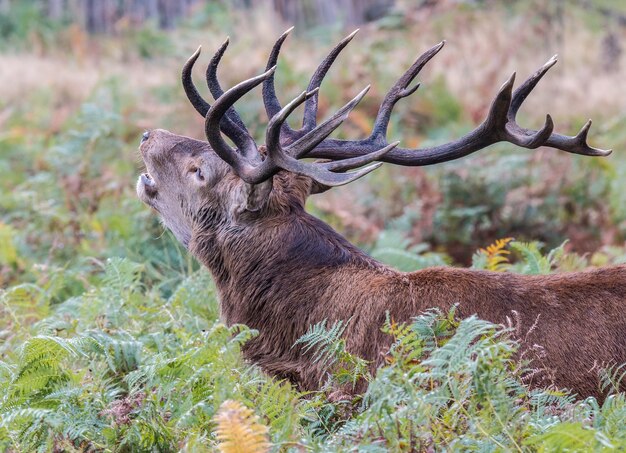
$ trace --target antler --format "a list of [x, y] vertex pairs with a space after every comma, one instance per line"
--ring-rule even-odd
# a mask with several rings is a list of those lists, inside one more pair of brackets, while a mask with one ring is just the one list
[[[312, 91], [320, 86], [323, 79], [339, 54], [349, 43], [352, 40], [359, 30], [357, 29], [337, 44], [317, 68], [310, 80], [307, 90]], [[318, 102], [318, 94], [307, 100], [304, 107], [303, 126], [299, 131], [295, 131], [286, 124], [283, 125], [282, 132], [288, 140], [294, 140], [300, 137], [304, 133], [313, 129], [316, 125], [316, 121]], [[263, 99], [267, 115], [270, 118], [278, 112], [281, 108], [280, 104], [276, 96], [274, 84], [274, 79], [272, 74], [263, 84]], [[271, 52], [266, 66], [266, 70], [276, 66], [281, 47], [288, 35], [294, 28], [293, 26], [281, 35], [274, 45]]]
[[[238, 148], [243, 149], [250, 149], [255, 148], [253, 139], [238, 114], [232, 108], [224, 117], [218, 127], [233, 141]], [[202, 98], [195, 86], [192, 79], [192, 69], [201, 52], [201, 46], [196, 51], [188, 60], [183, 67], [182, 72], [182, 84], [185, 92], [189, 100], [196, 110], [204, 117], [205, 117], [212, 106]], [[209, 69], [207, 69], [207, 82], [212, 93], [216, 100], [221, 94], [221, 88], [215, 76], [216, 86], [211, 84], [209, 77]], [[228, 43], [228, 38], [213, 58], [212, 63], [216, 67]]]
[[[368, 91], [369, 86], [322, 124], [317, 125], [318, 92], [324, 77], [339, 54], [355, 36], [355, 31], [335, 46], [313, 74], [307, 89], [283, 108], [278, 100], [274, 86], [274, 75], [280, 49], [291, 29], [288, 29], [275, 43], [269, 57], [265, 73], [244, 81], [224, 92], [217, 78], [217, 67], [228, 45], [227, 39], [213, 57], [206, 73], [207, 84], [216, 101], [212, 106], [202, 99], [191, 80], [191, 70], [199, 55], [199, 48], [183, 67], [183, 85], [188, 98], [199, 113], [205, 116], [205, 130], [207, 139], [214, 150], [247, 183], [256, 184], [266, 180], [282, 169], [305, 175], [326, 186], [335, 186], [348, 183], [372, 171], [382, 164], [378, 161], [410, 166], [423, 166], [460, 158], [498, 142], [505, 141], [529, 149], [546, 146], [577, 154], [592, 156], [607, 156], [611, 151], [590, 147], [586, 141], [591, 120], [573, 137], [553, 133], [553, 120], [548, 114], [542, 128], [538, 130], [526, 129], [516, 124], [516, 115], [523, 102], [546, 72], [556, 63], [556, 55], [513, 92], [515, 72], [502, 86], [493, 101], [486, 119], [475, 129], [457, 140], [433, 147], [409, 149], [397, 147], [398, 143], [387, 144], [386, 135], [390, 116], [395, 105], [399, 100], [412, 94], [420, 87], [410, 85], [420, 71], [443, 47], [445, 42], [436, 45], [420, 56], [387, 93], [381, 104], [370, 136], [361, 140], [339, 140], [327, 138], [347, 117]], [[266, 133], [266, 155], [265, 160], [232, 105], [259, 84], [263, 84], [263, 98], [266, 111], [270, 119]], [[304, 115], [302, 128], [294, 131], [286, 122], [287, 117], [304, 102]], [[310, 163], [297, 160], [304, 157], [324, 158], [332, 161]], [[231, 148], [222, 137], [222, 131], [233, 141], [237, 149]], [[341, 172], [369, 165], [352, 173]]]
[[[275, 66], [267, 68], [265, 73], [247, 80], [224, 92], [217, 77], [217, 68], [229, 42], [228, 38], [213, 56], [206, 72], [207, 85], [216, 101], [212, 106], [201, 97], [192, 80], [191, 73], [200, 53], [200, 48], [194, 53], [183, 67], [182, 76], [183, 87], [188, 98], [196, 110], [205, 117], [205, 131], [207, 139], [216, 153], [245, 181], [251, 184], [257, 184], [269, 178], [282, 169], [309, 176], [325, 186], [333, 186], [346, 184], [378, 168], [382, 163], [373, 164], [352, 173], [341, 173], [373, 162], [395, 147], [399, 143], [385, 144], [379, 149], [337, 162], [307, 163], [297, 160], [309, 152], [322, 141], [346, 119], [350, 111], [358, 104], [369, 88], [364, 90], [334, 115], [318, 127], [311, 128], [298, 136], [299, 140], [289, 146], [283, 147], [280, 138], [280, 129], [287, 130], [286, 118], [301, 104], [315, 97], [315, 108], [306, 107], [305, 116], [313, 114], [313, 126], [315, 122], [318, 88], [311, 88], [303, 93], [283, 108], [278, 106], [271, 118], [266, 135], [267, 158], [262, 159], [257, 146], [233, 106], [236, 101], [259, 84], [274, 76]], [[234, 142], [238, 149], [231, 148], [221, 136], [222, 132]], [[320, 83], [324, 74], [319, 75]]]
[[222, 138], [219, 126], [224, 116], [238, 99], [274, 74], [275, 66], [262, 74], [244, 81], [223, 93], [209, 110], [205, 120], [205, 131], [207, 139], [215, 152], [232, 167], [236, 174], [249, 184], [256, 184], [266, 180], [282, 169], [309, 176], [318, 182], [327, 186], [336, 186], [348, 183], [378, 168], [382, 163], [374, 164], [352, 173], [335, 173], [360, 167], [380, 159], [386, 153], [395, 147], [398, 143], [387, 145], [368, 153], [338, 162], [324, 162], [306, 163], [298, 160], [321, 142], [346, 119], [349, 113], [365, 95], [370, 87], [366, 88], [325, 122], [303, 135], [300, 139], [284, 148], [280, 140], [280, 131], [287, 117], [301, 104], [317, 94], [318, 89], [304, 92], [276, 113], [269, 122], [266, 134], [266, 143], [267, 157], [262, 161], [255, 144], [253, 149], [234, 150]]
[[[544, 126], [537, 131], [521, 127], [516, 122], [516, 114], [523, 102], [543, 76], [557, 61], [555, 56], [532, 75], [516, 90], [512, 92], [515, 72], [500, 89], [491, 106], [487, 117], [480, 126], [464, 136], [452, 142], [432, 147], [411, 149], [397, 147], [382, 157], [380, 161], [408, 166], [425, 166], [460, 158], [499, 142], [506, 141], [521, 147], [533, 149], [543, 145], [572, 153], [590, 156], [608, 156], [612, 151], [594, 148], [588, 145], [586, 141], [591, 119], [586, 123], [577, 135], [572, 137], [553, 133], [554, 124], [551, 117], [547, 114]], [[443, 48], [445, 40], [422, 54], [387, 93], [380, 107], [370, 136], [366, 139], [353, 141], [329, 139], [322, 142], [307, 154], [307, 157], [331, 159], [344, 159], [362, 155], [385, 145], [387, 128], [391, 113], [397, 101], [412, 94], [419, 88], [419, 83], [410, 88], [411, 83], [425, 64]], [[324, 76], [340, 51], [348, 44], [356, 32], [355, 31], [336, 46], [319, 66], [311, 80], [309, 86], [319, 87]], [[284, 131], [286, 141], [295, 140], [310, 129], [314, 123], [317, 107], [316, 97], [305, 106], [305, 112], [309, 112], [303, 123], [303, 127], [300, 131], [288, 130]], [[276, 97], [272, 78], [267, 78], [264, 88], [264, 101], [268, 115], [281, 105]], [[279, 38], [271, 52], [268, 63], [275, 64], [281, 47], [290, 29]]]

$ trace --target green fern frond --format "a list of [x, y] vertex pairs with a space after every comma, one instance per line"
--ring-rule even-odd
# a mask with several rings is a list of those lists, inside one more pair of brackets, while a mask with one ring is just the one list
[[528, 243], [516, 241], [510, 244], [510, 247], [521, 255], [524, 265], [523, 273], [528, 274], [545, 274], [549, 273], [551, 268], [550, 264], [547, 260], [541, 253], [539, 249], [541, 245], [537, 242], [532, 242]]
[[139, 283], [139, 279], [143, 266], [124, 258], [114, 257], [107, 260], [105, 266], [105, 272], [102, 283], [102, 287], [120, 293], [135, 289]]
[[326, 319], [314, 325], [310, 326], [306, 333], [296, 340], [292, 347], [303, 344], [303, 354], [313, 350], [313, 362], [329, 366], [336, 362], [338, 353], [340, 352], [343, 346], [342, 336], [350, 320], [346, 322], [339, 320], [333, 323], [330, 328], [326, 328]]
[[542, 244], [538, 242], [531, 242], [527, 243], [515, 241], [510, 243], [511, 249], [516, 251], [522, 257], [522, 266], [520, 269], [521, 272], [527, 274], [549, 274], [553, 268], [557, 266], [559, 262], [565, 255], [565, 247], [567, 241], [563, 242], [560, 246], [552, 250], [545, 256], [541, 253]]
[[541, 451], [576, 452], [582, 452], [597, 451], [600, 449], [607, 449], [611, 450], [616, 448], [606, 436], [602, 433], [586, 427], [581, 423], [564, 422], [555, 425], [549, 428], [546, 432], [530, 437], [526, 444], [530, 446], [540, 447]]
[[93, 353], [103, 355], [110, 369], [113, 373], [134, 371], [137, 368], [141, 360], [142, 343], [133, 338], [130, 334], [119, 331], [116, 338], [102, 331], [97, 330], [85, 331], [85, 344], [89, 346], [89, 351]]
[[601, 369], [599, 374], [600, 378], [601, 389], [603, 393], [617, 393], [624, 390], [626, 387], [626, 363], [623, 364], [610, 366], [610, 367]]

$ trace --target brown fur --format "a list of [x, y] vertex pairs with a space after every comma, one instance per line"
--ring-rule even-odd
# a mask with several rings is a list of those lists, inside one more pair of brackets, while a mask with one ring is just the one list
[[[390, 337], [380, 331], [387, 311], [395, 321], [405, 321], [434, 306], [446, 311], [457, 302], [460, 317], [473, 315], [497, 323], [506, 323], [508, 318], [518, 316], [523, 339], [523, 347], [529, 351], [542, 347], [532, 366], [544, 369], [542, 384], [550, 383], [571, 389], [582, 396], [599, 395], [597, 371], [599, 367], [626, 362], [626, 266], [609, 267], [574, 273], [534, 276], [440, 267], [404, 274], [373, 260], [320, 220], [304, 212], [304, 201], [312, 190], [310, 179], [283, 172], [275, 176], [262, 209], [247, 210], [249, 188], [216, 158], [207, 145], [200, 151], [195, 148], [200, 142], [190, 140], [190, 146], [172, 149], [172, 134], [160, 132], [141, 148], [146, 165], [156, 181], [156, 194], [153, 198], [138, 186], [140, 197], [162, 214], [166, 224], [184, 238], [189, 249], [213, 274], [219, 292], [222, 317], [227, 324], [242, 323], [260, 331], [260, 335], [245, 347], [245, 355], [271, 374], [290, 379], [305, 389], [317, 389], [323, 375], [299, 349], [291, 347], [308, 327], [323, 320], [351, 320], [344, 334], [351, 352], [377, 364], [382, 360], [381, 352], [389, 345]], [[171, 168], [185, 168], [200, 159], [211, 185], [197, 189]], [[159, 159], [167, 152], [170, 159]], [[179, 206], [171, 207], [174, 199]]]

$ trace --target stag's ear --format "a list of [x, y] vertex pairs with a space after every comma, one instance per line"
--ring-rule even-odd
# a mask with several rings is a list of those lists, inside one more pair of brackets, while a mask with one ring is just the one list
[[238, 207], [237, 211], [240, 213], [243, 212], [258, 212], [266, 205], [273, 187], [273, 178], [272, 178], [257, 184], [249, 184], [242, 181], [240, 188], [238, 199], [236, 203]]
[[309, 194], [312, 195], [323, 193], [331, 189], [331, 186], [328, 186], [323, 184], [316, 181], [312, 181]]

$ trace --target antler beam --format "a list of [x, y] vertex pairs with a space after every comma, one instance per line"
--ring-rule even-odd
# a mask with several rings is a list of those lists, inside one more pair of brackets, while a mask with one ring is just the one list
[[205, 121], [205, 132], [210, 145], [220, 158], [230, 165], [238, 176], [248, 183], [256, 184], [266, 180], [282, 169], [308, 176], [325, 186], [336, 186], [346, 184], [355, 180], [378, 168], [382, 163], [373, 164], [352, 173], [337, 173], [363, 166], [378, 160], [385, 154], [394, 148], [398, 143], [386, 145], [380, 149], [338, 162], [322, 162], [308, 163], [297, 160], [321, 142], [345, 120], [350, 112], [367, 93], [369, 86], [322, 124], [312, 129], [291, 145], [283, 147], [280, 140], [281, 130], [287, 118], [299, 105], [317, 95], [318, 88], [304, 92], [276, 113], [269, 122], [266, 134], [266, 143], [267, 157], [262, 161], [255, 144], [253, 149], [233, 150], [222, 137], [219, 125], [225, 115], [237, 100], [274, 74], [275, 66], [264, 73], [242, 82], [221, 95], [207, 113]]
[[[380, 161], [407, 166], [421, 166], [430, 165], [460, 158], [501, 141], [509, 142], [521, 147], [533, 149], [543, 145], [572, 153], [590, 156], [608, 156], [612, 151], [595, 148], [588, 145], [586, 140], [591, 121], [586, 124], [576, 136], [572, 137], [553, 133], [553, 120], [547, 115], [545, 124], [539, 131], [523, 128], [516, 123], [515, 116], [523, 102], [542, 77], [557, 61], [555, 56], [532, 75], [512, 94], [512, 90], [515, 74], [503, 85], [492, 103], [488, 116], [482, 124], [466, 135], [452, 142], [433, 147], [419, 148], [404, 148], [398, 147], [384, 156]], [[343, 159], [358, 156], [385, 145], [387, 128], [390, 116], [397, 101], [414, 93], [418, 89], [419, 84], [409, 89], [410, 84], [427, 62], [443, 48], [445, 41], [433, 47], [420, 56], [388, 92], [381, 105], [372, 131], [369, 137], [365, 139], [352, 141], [329, 139], [322, 142], [307, 154], [307, 157], [331, 159]], [[323, 77], [338, 54], [350, 41], [356, 33], [352, 33], [337, 45], [320, 65], [311, 80], [310, 85], [320, 86]], [[264, 82], [264, 101], [268, 112], [280, 105], [275, 95], [272, 77]], [[290, 29], [281, 36], [273, 48], [269, 61], [275, 64], [281, 47]], [[307, 121], [301, 131], [285, 130], [285, 140], [294, 140], [307, 131]], [[315, 113], [309, 113], [309, 117], [315, 117]], [[313, 111], [313, 102], [309, 108]]]
[[[215, 54], [206, 72], [207, 84], [216, 101], [212, 106], [201, 97], [191, 80], [191, 71], [200, 53], [199, 48], [184, 66], [182, 75], [183, 85], [188, 98], [199, 113], [205, 117], [205, 130], [208, 141], [215, 151], [246, 182], [254, 184], [264, 181], [282, 169], [308, 176], [327, 186], [346, 184], [372, 171], [380, 165], [371, 163], [377, 161], [409, 166], [425, 166], [460, 158], [499, 142], [507, 142], [529, 149], [546, 146], [572, 153], [590, 156], [607, 156], [611, 151], [591, 147], [587, 143], [587, 135], [592, 121], [587, 122], [575, 137], [554, 133], [554, 120], [547, 114], [543, 127], [538, 130], [523, 128], [516, 123], [516, 115], [523, 102], [541, 79], [557, 60], [554, 56], [513, 92], [515, 73], [503, 84], [493, 101], [486, 118], [477, 128], [457, 140], [437, 146], [422, 148], [399, 148], [397, 143], [388, 144], [386, 136], [392, 109], [400, 99], [410, 96], [419, 88], [419, 84], [410, 85], [425, 65], [443, 48], [445, 41], [438, 44], [421, 55], [390, 89], [381, 103], [370, 136], [361, 140], [339, 140], [327, 138], [346, 118], [367, 92], [369, 86], [322, 124], [317, 125], [318, 95], [322, 81], [339, 54], [355, 36], [356, 30], [336, 45], [318, 67], [311, 78], [307, 90], [283, 107], [277, 98], [274, 85], [275, 68], [281, 48], [291, 29], [288, 29], [275, 43], [269, 57], [265, 73], [247, 80], [224, 92], [217, 78], [217, 67], [228, 45], [227, 39]], [[270, 119], [266, 133], [267, 155], [264, 159], [233, 106], [237, 100], [262, 83], [265, 109]], [[287, 116], [304, 103], [304, 116], [301, 130], [294, 130], [286, 122]], [[297, 160], [306, 157], [324, 158], [332, 161], [310, 163]], [[222, 137], [222, 132], [234, 142], [236, 149], [231, 148]], [[369, 165], [352, 173], [341, 172]]]

